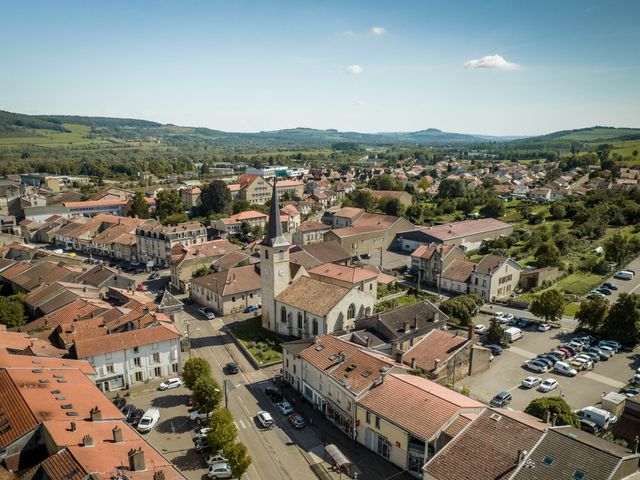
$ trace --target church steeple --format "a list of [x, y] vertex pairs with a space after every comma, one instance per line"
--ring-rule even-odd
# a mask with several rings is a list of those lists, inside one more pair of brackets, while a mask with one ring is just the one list
[[263, 240], [262, 245], [270, 247], [281, 247], [288, 246], [289, 243], [283, 235], [280, 217], [280, 210], [275, 177], [274, 179], [273, 189], [268, 222], [268, 228], [266, 236]]

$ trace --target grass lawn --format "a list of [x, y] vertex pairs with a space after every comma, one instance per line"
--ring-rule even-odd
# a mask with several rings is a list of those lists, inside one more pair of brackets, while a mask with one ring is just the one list
[[265, 366], [283, 361], [282, 360], [282, 351], [280, 343], [284, 340], [273, 332], [264, 329], [261, 325], [261, 317], [253, 317], [232, 327], [234, 335], [249, 352], [260, 366]]
[[[10, 137], [0, 137], [0, 146], [34, 145], [46, 147], [76, 146], [85, 145], [101, 145], [103, 146], [114, 145], [112, 142], [102, 138], [86, 138], [91, 130], [89, 126], [76, 124], [62, 124], [71, 132], [61, 132], [50, 130], [32, 129], [34, 130], [26, 129], [20, 132], [20, 136]], [[124, 144], [124, 141], [120, 141], [119, 144]], [[28, 136], [31, 131], [32, 135]]]
[[571, 303], [567, 305], [566, 306], [564, 310], [564, 315], [570, 317], [574, 317], [576, 313], [579, 309], [580, 305], [579, 303]]

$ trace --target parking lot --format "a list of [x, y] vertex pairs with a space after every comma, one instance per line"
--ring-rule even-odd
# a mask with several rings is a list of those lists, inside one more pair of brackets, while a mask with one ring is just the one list
[[[504, 350], [502, 354], [493, 359], [489, 370], [460, 381], [456, 386], [465, 386], [469, 388], [471, 396], [488, 403], [498, 392], [505, 390], [510, 391], [513, 398], [510, 407], [517, 410], [523, 410], [533, 399], [543, 396], [562, 396], [574, 410], [590, 405], [595, 405], [600, 402], [602, 394], [618, 390], [626, 385], [640, 365], [640, 357], [637, 351], [621, 350], [610, 359], [596, 363], [593, 370], [579, 372], [574, 378], [556, 374], [552, 370], [543, 374], [530, 371], [523, 366], [524, 362], [542, 353], [549, 352], [560, 344], [568, 341], [574, 336], [570, 328], [552, 329], [546, 332], [537, 332], [535, 324], [524, 330], [523, 337]], [[537, 376], [543, 379], [552, 378], [558, 380], [559, 388], [543, 394], [535, 389], [528, 390], [520, 387], [521, 381], [528, 376]], [[474, 323], [489, 325], [489, 316], [482, 314], [474, 319]]]

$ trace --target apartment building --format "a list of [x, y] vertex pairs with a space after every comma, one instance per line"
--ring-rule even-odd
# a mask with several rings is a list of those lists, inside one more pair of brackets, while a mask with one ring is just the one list
[[171, 251], [174, 246], [178, 244], [182, 244], [187, 246], [201, 244], [207, 241], [207, 236], [206, 229], [200, 222], [189, 222], [183, 223], [173, 226], [165, 226], [156, 221], [151, 221], [139, 226], [136, 230], [136, 239], [137, 257], [139, 261], [160, 266], [168, 266], [171, 259]]

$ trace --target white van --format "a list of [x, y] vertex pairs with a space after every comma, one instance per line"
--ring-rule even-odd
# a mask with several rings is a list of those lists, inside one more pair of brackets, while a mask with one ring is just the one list
[[145, 433], [151, 431], [158, 422], [160, 418], [159, 410], [154, 408], [149, 408], [144, 414], [137, 426], [138, 432]]
[[505, 332], [507, 339], [509, 342], [513, 342], [523, 337], [523, 331], [520, 329], [516, 327], [511, 327], [507, 329], [506, 328]]
[[561, 374], [574, 377], [573, 376], [577, 375], [577, 370], [573, 369], [568, 363], [559, 361], [555, 363], [554, 367], [554, 371]]
[[632, 272], [628, 271], [620, 271], [615, 274], [614, 273], [614, 278], [618, 279], [627, 280], [632, 280], [634, 275]]
[[575, 412], [580, 419], [589, 420], [593, 422], [601, 428], [608, 428], [609, 426], [617, 421], [617, 417], [609, 412], [605, 410], [591, 406], [589, 406]]

